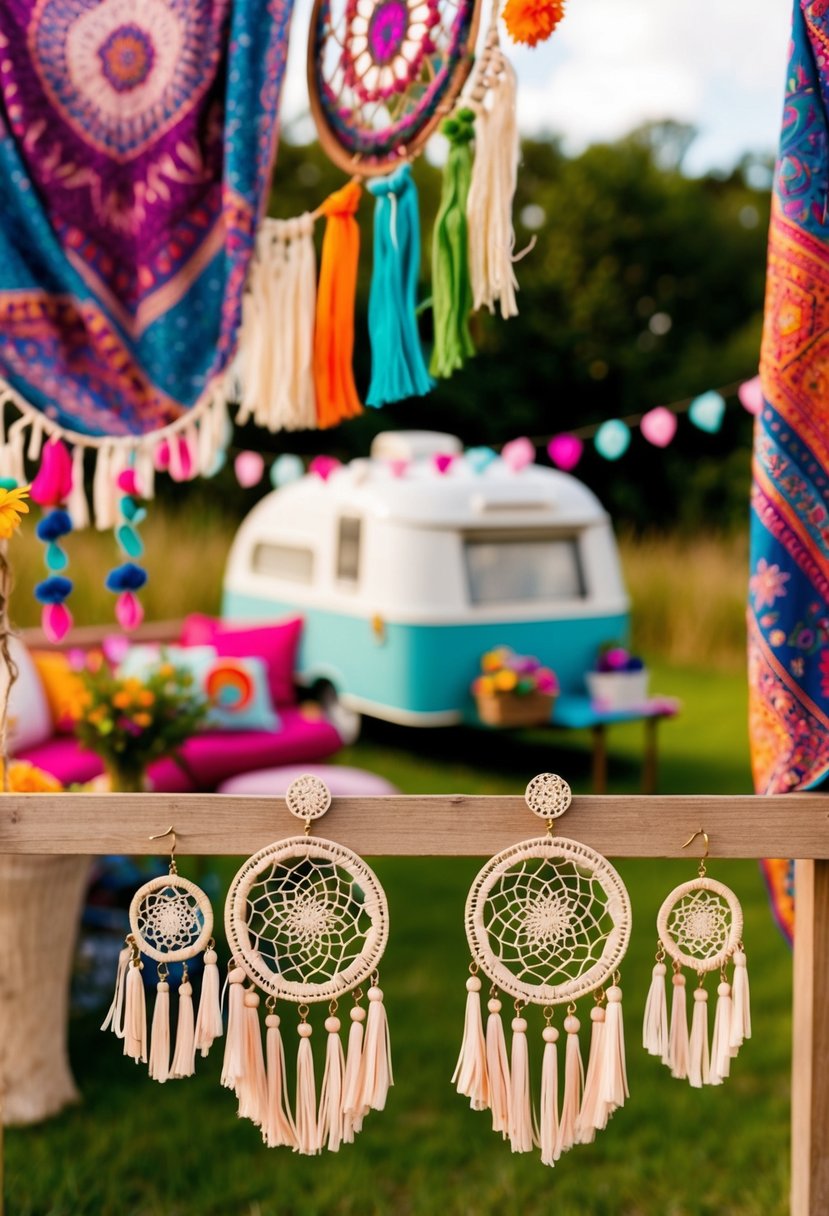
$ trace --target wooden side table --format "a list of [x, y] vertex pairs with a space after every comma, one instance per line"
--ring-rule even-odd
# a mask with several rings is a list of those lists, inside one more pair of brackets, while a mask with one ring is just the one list
[[563, 694], [557, 699], [551, 722], [551, 726], [563, 729], [590, 729], [592, 737], [592, 787], [595, 794], [607, 793], [608, 752], [607, 747], [608, 727], [616, 723], [640, 721], [644, 723], [644, 743], [642, 769], [642, 793], [656, 794], [658, 775], [658, 725], [661, 720], [677, 716], [680, 710], [680, 701], [669, 697], [655, 697], [633, 710], [597, 710], [586, 695], [573, 695]]

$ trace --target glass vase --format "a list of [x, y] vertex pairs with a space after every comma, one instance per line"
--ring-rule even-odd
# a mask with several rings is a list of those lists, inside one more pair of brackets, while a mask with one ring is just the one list
[[106, 760], [105, 765], [111, 793], [138, 793], [147, 792], [148, 784], [146, 766], [139, 762], [125, 762], [122, 758]]

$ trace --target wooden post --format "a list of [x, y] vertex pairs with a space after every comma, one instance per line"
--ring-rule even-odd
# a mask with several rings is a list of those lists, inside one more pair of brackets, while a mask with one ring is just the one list
[[829, 1209], [829, 1085], [826, 1078], [829, 1065], [829, 860], [796, 861], [796, 926], [794, 955], [791, 1150], [791, 1216], [825, 1216]]
[[593, 749], [592, 760], [592, 790], [594, 794], [605, 794], [607, 790], [607, 729], [604, 723], [597, 723], [592, 728]]
[[658, 770], [658, 731], [659, 717], [645, 718], [644, 727], [645, 736], [642, 775], [642, 793], [646, 795], [652, 795], [657, 792]]

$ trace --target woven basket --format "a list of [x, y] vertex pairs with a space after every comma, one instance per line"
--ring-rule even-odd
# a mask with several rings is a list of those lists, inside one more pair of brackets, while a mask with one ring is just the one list
[[551, 717], [556, 697], [552, 695], [536, 691], [522, 695], [506, 692], [478, 695], [475, 699], [479, 718], [485, 724], [498, 727], [514, 727], [547, 724]]

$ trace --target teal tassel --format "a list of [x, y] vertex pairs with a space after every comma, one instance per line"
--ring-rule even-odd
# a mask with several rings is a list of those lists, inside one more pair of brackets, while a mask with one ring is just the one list
[[374, 262], [369, 301], [369, 332], [372, 356], [372, 374], [366, 404], [376, 407], [410, 397], [426, 395], [434, 386], [425, 363], [417, 327], [416, 310], [417, 283], [420, 259], [420, 240], [417, 190], [407, 162], [388, 176], [370, 180], [366, 187], [376, 198], [374, 217]]
[[472, 172], [471, 142], [474, 135], [474, 111], [463, 107], [442, 123], [441, 130], [451, 144], [444, 174], [440, 204], [433, 235], [432, 287], [434, 330], [434, 346], [430, 367], [431, 374], [446, 379], [475, 353], [469, 327], [469, 316], [473, 308], [473, 296], [469, 270], [467, 204]]

